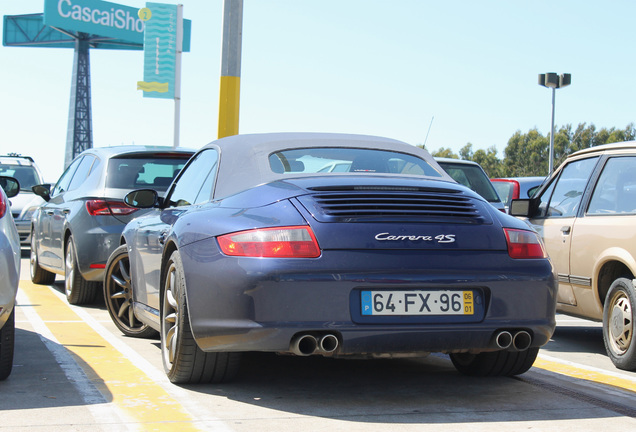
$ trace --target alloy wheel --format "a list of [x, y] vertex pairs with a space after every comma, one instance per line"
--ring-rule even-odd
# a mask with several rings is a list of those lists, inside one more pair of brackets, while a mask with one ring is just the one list
[[172, 364], [176, 357], [176, 353], [178, 345], [179, 331], [179, 313], [178, 295], [176, 291], [177, 283], [177, 271], [173, 262], [171, 262], [166, 277], [166, 282], [163, 299], [162, 318], [162, 323], [161, 327], [162, 333], [162, 342], [164, 359], [166, 364]]

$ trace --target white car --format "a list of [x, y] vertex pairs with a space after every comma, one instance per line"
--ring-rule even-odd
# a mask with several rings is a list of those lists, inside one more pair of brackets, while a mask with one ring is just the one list
[[34, 212], [44, 201], [42, 198], [34, 194], [32, 190], [33, 186], [44, 183], [41, 172], [32, 157], [10, 153], [12, 154], [0, 156], [0, 176], [6, 176], [14, 178], [19, 182], [21, 189], [19, 194], [11, 199], [11, 212], [19, 234], [22, 246], [30, 246], [31, 218]]
[[19, 282], [21, 253], [19, 236], [9, 207], [9, 198], [17, 195], [20, 189], [19, 183], [15, 178], [0, 176], [0, 282], [0, 381], [6, 379], [12, 371], [15, 331], [14, 305]]

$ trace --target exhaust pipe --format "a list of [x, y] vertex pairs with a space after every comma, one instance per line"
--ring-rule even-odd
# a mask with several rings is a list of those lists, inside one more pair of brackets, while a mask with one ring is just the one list
[[520, 331], [515, 334], [513, 339], [512, 344], [515, 349], [519, 351], [524, 351], [528, 349], [531, 345], [532, 339], [531, 335], [526, 331]]
[[495, 335], [495, 341], [497, 345], [498, 348], [503, 349], [508, 349], [511, 345], [513, 342], [513, 337], [511, 333], [507, 331], [502, 331]]
[[316, 338], [312, 335], [304, 334], [305, 335], [300, 335], [294, 338], [291, 343], [291, 351], [295, 354], [301, 356], [308, 356], [312, 354], [317, 350], [318, 346], [318, 342]]
[[321, 337], [319, 341], [319, 346], [320, 350], [326, 353], [331, 353], [335, 351], [338, 347], [339, 343], [338, 338], [332, 334], [328, 334]]

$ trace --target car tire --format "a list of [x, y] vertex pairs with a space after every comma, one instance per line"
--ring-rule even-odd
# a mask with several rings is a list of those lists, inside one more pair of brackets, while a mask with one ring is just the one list
[[115, 250], [111, 255], [107, 263], [106, 268], [103, 286], [104, 298], [106, 307], [116, 327], [125, 335], [130, 337], [143, 338], [155, 337], [159, 332], [138, 320], [133, 311], [133, 298], [128, 251], [126, 245], [122, 245]]
[[636, 292], [632, 280], [627, 278], [618, 278], [611, 285], [605, 298], [603, 318], [603, 337], [606, 350], [609, 357], [616, 367], [623, 370], [636, 370], [636, 345], [633, 333], [636, 328], [635, 322], [636, 316]]
[[5, 380], [10, 374], [12, 369], [14, 349], [15, 331], [15, 308], [11, 313], [8, 319], [0, 330], [0, 381]]
[[50, 272], [40, 267], [35, 245], [34, 234], [32, 231], [31, 236], [30, 265], [30, 274], [32, 282], [36, 284], [45, 285], [50, 285], [54, 283], [56, 277], [55, 273]]
[[77, 262], [77, 256], [72, 235], [67, 240], [66, 246], [65, 261], [65, 293], [69, 303], [75, 305], [80, 305], [94, 302], [98, 293], [99, 283], [94, 282], [90, 282], [84, 279], [79, 270]]
[[226, 382], [235, 377], [238, 371], [240, 359], [240, 353], [217, 352], [204, 352], [197, 345], [192, 334], [186, 301], [186, 286], [184, 272], [179, 252], [175, 251], [171, 256], [165, 268], [161, 307], [161, 347], [164, 369], [170, 381], [177, 384], [212, 383]]
[[484, 352], [476, 354], [464, 353], [458, 353], [450, 354], [451, 361], [457, 370], [463, 374], [471, 376], [511, 376], [523, 374], [531, 368], [539, 352], [539, 348], [530, 348], [523, 351], [504, 351]]

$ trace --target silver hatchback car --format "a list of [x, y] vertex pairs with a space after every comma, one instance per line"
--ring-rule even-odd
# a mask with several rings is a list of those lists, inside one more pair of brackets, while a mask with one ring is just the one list
[[30, 267], [32, 281], [37, 284], [52, 284], [57, 274], [65, 276], [65, 291], [70, 304], [83, 304], [93, 302], [101, 292], [101, 285], [107, 260], [119, 244], [120, 234], [127, 223], [144, 212], [127, 206], [121, 199], [133, 189], [148, 188], [165, 192], [174, 178], [195, 151], [165, 147], [135, 146], [114, 147], [94, 148], [84, 151], [72, 161], [53, 188], [49, 185], [37, 185], [32, 190], [46, 201], [33, 215], [32, 224]]
[[15, 299], [18, 287], [20, 270], [20, 244], [17, 230], [10, 211], [8, 199], [18, 194], [20, 186], [16, 179], [10, 177], [0, 176], [0, 286], [0, 381], [6, 379], [10, 374], [12, 369], [15, 332], [15, 318], [14, 311]]

